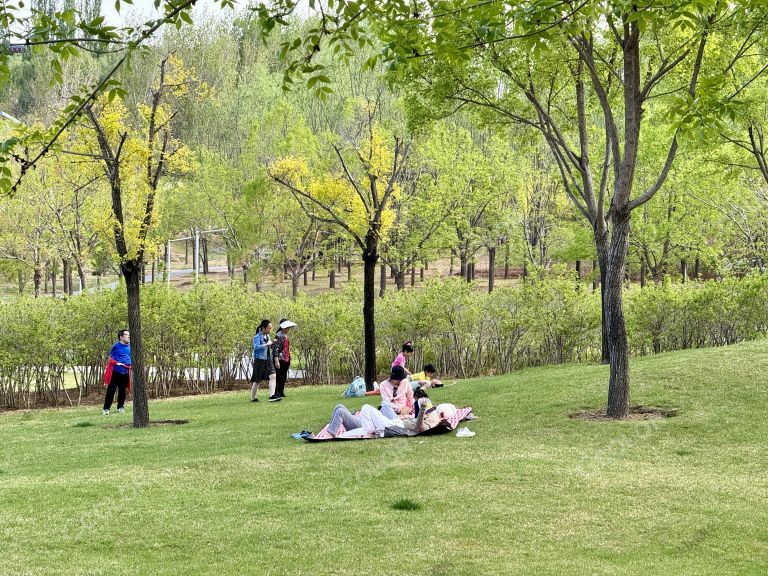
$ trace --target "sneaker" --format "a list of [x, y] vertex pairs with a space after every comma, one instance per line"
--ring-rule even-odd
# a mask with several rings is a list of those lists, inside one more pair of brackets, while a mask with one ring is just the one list
[[458, 431], [457, 430], [456, 437], [471, 437], [475, 436], [475, 433], [471, 431], [466, 427], [462, 427]]
[[279, 396], [282, 398], [286, 398], [287, 396], [283, 393], [282, 392]]
[[252, 401], [250, 402], [254, 403], [258, 403], [259, 402], [258, 398], [254, 398], [250, 400]]
[[124, 408], [118, 408], [117, 412], [120, 414], [124, 414], [125, 412]]
[[282, 397], [275, 394], [276, 395], [271, 395], [268, 400], [270, 402], [276, 402], [282, 400]]
[[110, 413], [111, 412], [107, 409], [103, 409], [102, 415], [103, 414], [104, 416], [108, 416]]

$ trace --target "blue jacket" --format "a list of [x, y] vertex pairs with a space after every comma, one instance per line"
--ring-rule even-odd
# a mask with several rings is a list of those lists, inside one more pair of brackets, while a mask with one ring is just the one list
[[271, 340], [268, 334], [263, 334], [259, 329], [253, 339], [253, 355], [254, 359], [266, 360], [270, 360], [269, 349], [267, 343]]
[[[109, 354], [109, 357], [120, 363], [125, 364], [130, 366], [131, 364], [130, 344], [123, 344], [118, 341], [112, 347]], [[122, 366], [117, 365], [112, 369], [120, 374], [128, 374], [128, 369]]]

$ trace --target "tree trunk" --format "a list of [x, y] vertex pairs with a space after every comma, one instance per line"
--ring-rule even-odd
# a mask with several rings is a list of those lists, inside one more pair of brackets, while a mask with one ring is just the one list
[[308, 272], [306, 268], [305, 268], [303, 272], [303, 286], [308, 286]]
[[315, 281], [316, 279], [316, 262], [314, 257], [313, 256], [312, 273], [312, 281]]
[[684, 258], [681, 261], [681, 281], [684, 285], [685, 284], [687, 279], [688, 273], [687, 262]]
[[577, 281], [580, 281], [582, 278], [581, 264], [581, 260], [576, 259], [575, 264], [575, 269], [576, 273]]
[[56, 295], [56, 274], [55, 270], [52, 269], [50, 275], [51, 273], [51, 279], [52, 295], [55, 299]]
[[63, 286], [62, 290], [65, 296], [66, 295], [70, 294], [69, 279], [70, 279], [69, 274], [69, 264], [66, 259], [62, 259], [63, 269], [62, 276], [63, 282]]
[[397, 290], [403, 290], [405, 287], [405, 271], [398, 267], [393, 268], [394, 278]]
[[184, 261], [185, 267], [188, 266], [189, 260], [189, 240], [185, 240], [185, 252]]
[[151, 269], [151, 283], [153, 284], [155, 283], [156, 267], [156, 260], [157, 259], [153, 258]]
[[136, 262], [129, 262], [121, 265], [126, 284], [128, 311], [128, 325], [131, 337], [131, 369], [133, 408], [133, 427], [138, 428], [147, 427], [149, 423], [149, 417], [147, 395], [145, 386], [143, 361], [144, 357], [140, 307], [140, 297], [142, 266]]
[[415, 271], [415, 266], [411, 266], [410, 283], [411, 287], [414, 287], [415, 285], [415, 280], [416, 276]]
[[463, 251], [462, 251], [460, 255], [460, 260], [459, 273], [462, 278], [466, 278], [467, 276], [467, 260], [465, 255]]
[[48, 272], [48, 266], [46, 263], [46, 267], [43, 271], [44, 283], [44, 293], [48, 295], [48, 288], [49, 278], [50, 276]]
[[699, 279], [700, 271], [700, 260], [699, 256], [696, 256], [694, 266], [694, 279], [697, 280]]
[[523, 262], [522, 273], [523, 282], [525, 283], [527, 281], [528, 273], [528, 269], [527, 264], [528, 260], [526, 258]]
[[[24, 280], [23, 271], [18, 269], [17, 274], [17, 286], [19, 295], [23, 294], [24, 286]], [[40, 296], [39, 295], [39, 287], [35, 296], [36, 297]]]
[[423, 267], [421, 267], [419, 272], [420, 276], [420, 282], [424, 282], [425, 274], [425, 268]]
[[292, 273], [291, 275], [292, 297], [295, 301], [298, 295], [299, 278], [299, 274], [295, 273]]
[[335, 267], [331, 267], [329, 274], [329, 288], [334, 289], [336, 286], [336, 271]]
[[352, 279], [352, 265], [351, 261], [347, 261], [347, 271], [348, 281], [351, 281]]
[[386, 283], [387, 279], [386, 264], [381, 264], [380, 269], [380, 278], [379, 297], [383, 299], [386, 289]]
[[454, 259], [454, 253], [452, 249], [450, 257], [449, 272], [449, 277], [453, 277]]
[[640, 287], [643, 288], [646, 286], [647, 265], [644, 259], [641, 259], [640, 278]]
[[592, 290], [594, 293], [597, 289], [599, 282], [599, 278], [598, 274], [594, 273], [596, 272], [598, 268], [597, 261], [593, 259], [592, 262], [592, 273], [593, 279], [592, 286]]
[[607, 414], [609, 418], [626, 418], [629, 413], [630, 378], [629, 369], [629, 354], [623, 305], [623, 283], [629, 239], [630, 223], [630, 212], [617, 212], [612, 216], [612, 230], [607, 260], [608, 273], [605, 277], [604, 307], [607, 313], [610, 373]]
[[243, 280], [247, 285], [248, 279], [248, 266], [246, 265], [242, 265]]
[[33, 276], [34, 290], [34, 296], [35, 298], [39, 297], [40, 293], [40, 287], [43, 274], [41, 266], [36, 266], [34, 270]]
[[509, 278], [510, 269], [510, 265], [509, 258], [510, 257], [509, 250], [509, 245], [507, 244], [505, 245], [504, 264], [504, 278], [505, 280]]
[[201, 249], [202, 254], [203, 274], [208, 276], [209, 272], [209, 268], [208, 247], [208, 241], [205, 237], [201, 239], [202, 247], [202, 251]]
[[492, 293], [494, 288], [495, 274], [496, 248], [495, 246], [488, 248], [488, 260], [489, 264], [488, 279], [488, 294]]
[[375, 326], [375, 275], [378, 258], [377, 248], [375, 240], [371, 238], [373, 233], [369, 232], [366, 249], [363, 253], [364, 269], [364, 293], [363, 308], [364, 330], [365, 360], [365, 373], [366, 389], [369, 391], [373, 390], [373, 383], [376, 379], [376, 349]]

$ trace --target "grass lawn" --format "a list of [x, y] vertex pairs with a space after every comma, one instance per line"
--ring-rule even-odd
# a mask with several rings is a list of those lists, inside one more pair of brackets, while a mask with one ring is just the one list
[[[693, 575], [768, 574], [768, 339], [731, 347], [666, 354], [633, 361], [633, 403], [680, 409], [679, 416], [662, 421], [598, 422], [567, 418], [570, 411], [601, 406], [606, 398], [606, 367], [573, 365], [524, 370], [505, 376], [454, 382], [432, 394], [436, 400], [472, 405], [480, 419], [468, 425], [478, 434], [468, 440], [447, 436], [309, 445], [288, 436], [304, 428], [319, 430], [340, 398], [340, 388], [291, 388], [284, 403], [250, 405], [245, 392], [151, 402], [152, 419], [189, 418], [189, 424], [136, 430], [114, 426], [130, 416], [101, 417], [96, 407], [3, 414], [0, 418], [0, 573], [4, 575], [236, 574], [359, 575]], [[399, 510], [394, 504], [406, 497], [419, 509]]]

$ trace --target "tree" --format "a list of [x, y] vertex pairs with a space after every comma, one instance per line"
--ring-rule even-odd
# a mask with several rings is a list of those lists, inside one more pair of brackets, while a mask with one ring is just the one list
[[338, 160], [337, 172], [312, 178], [305, 162], [292, 158], [286, 158], [273, 163], [268, 170], [272, 178], [291, 192], [303, 211], [316, 221], [339, 227], [345, 231], [360, 249], [364, 267], [364, 294], [363, 303], [366, 387], [370, 390], [376, 377], [375, 298], [375, 274], [381, 245], [394, 218], [390, 202], [400, 194], [399, 181], [410, 152], [411, 140], [393, 136], [394, 146], [388, 147], [390, 138], [382, 128], [375, 123], [375, 105], [369, 102], [356, 141], [349, 142], [347, 146], [334, 144], [333, 149]]
[[174, 115], [166, 101], [172, 93], [172, 87], [180, 84], [179, 77], [184, 75], [183, 69], [173, 69], [165, 58], [159, 68], [159, 77], [151, 92], [151, 102], [142, 109], [145, 125], [140, 132], [130, 130], [126, 124], [126, 110], [119, 99], [104, 102], [99, 111], [94, 105], [87, 108], [86, 113], [96, 134], [96, 145], [93, 154], [101, 164], [111, 192], [114, 242], [126, 288], [128, 307], [128, 323], [132, 338], [131, 346], [133, 389], [133, 427], [146, 427], [149, 423], [149, 416], [145, 378], [143, 341], [141, 326], [140, 293], [145, 255], [152, 250], [150, 231], [156, 219], [155, 208], [162, 178], [173, 171], [187, 171], [190, 167], [190, 151], [174, 140], [171, 132]]

